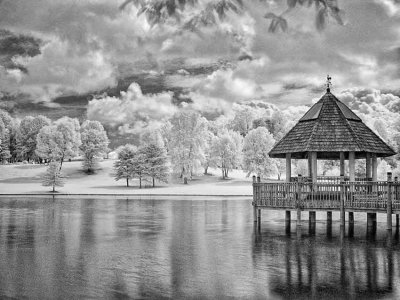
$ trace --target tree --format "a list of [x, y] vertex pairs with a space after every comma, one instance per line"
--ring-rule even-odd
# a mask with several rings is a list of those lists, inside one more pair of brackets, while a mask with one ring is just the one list
[[121, 179], [125, 179], [126, 181], [126, 186], [129, 187], [129, 180], [133, 178], [135, 174], [134, 175], [133, 164], [133, 160], [136, 154], [137, 154], [137, 150], [135, 146], [128, 144], [124, 145], [126, 146], [121, 147], [118, 153], [118, 159], [114, 164], [114, 176], [116, 181], [120, 180]]
[[100, 122], [87, 120], [82, 124], [81, 129], [81, 144], [80, 148], [83, 153], [84, 159], [83, 166], [87, 173], [93, 173], [95, 169], [97, 162], [98, 156], [104, 155], [108, 148], [109, 141], [105, 130]]
[[248, 106], [238, 106], [240, 107], [236, 109], [235, 115], [233, 119], [230, 123], [230, 128], [235, 131], [239, 132], [244, 138], [253, 127], [253, 122], [256, 118], [256, 115], [255, 110]]
[[248, 173], [248, 177], [251, 173], [255, 173], [258, 176], [263, 177], [267, 177], [271, 175], [276, 171], [276, 167], [275, 160], [269, 157], [268, 153], [272, 148], [275, 143], [275, 141], [271, 133], [264, 127], [259, 127], [250, 131], [244, 140], [243, 153], [243, 169]]
[[139, 188], [142, 188], [142, 181], [147, 179], [147, 171], [148, 167], [146, 163], [146, 153], [143, 149], [143, 147], [137, 150], [135, 154], [131, 160], [131, 165], [133, 177], [139, 179]]
[[281, 110], [278, 110], [274, 111], [269, 122], [268, 123], [267, 127], [272, 134], [275, 140], [277, 141], [281, 140], [288, 131], [291, 128], [287, 125], [290, 124]]
[[54, 125], [46, 126], [41, 129], [38, 134], [36, 144], [37, 144], [35, 152], [40, 158], [60, 161], [60, 169], [65, 158], [69, 158], [78, 155], [79, 147], [81, 143], [80, 128], [78, 120], [67, 117], [63, 117], [55, 122]]
[[145, 174], [151, 178], [152, 178], [152, 186], [155, 187], [155, 179], [156, 179], [162, 182], [168, 182], [169, 170], [167, 164], [167, 156], [166, 152], [164, 148], [154, 144], [149, 144], [144, 146], [141, 150], [145, 157], [145, 168], [146, 166]]
[[65, 117], [58, 119], [55, 123], [56, 128], [57, 132], [56, 138], [56, 142], [60, 151], [60, 167], [61, 167], [65, 158], [70, 158], [78, 155], [79, 147], [81, 143], [80, 126], [78, 119], [74, 118]]
[[355, 162], [355, 176], [358, 177], [365, 178], [366, 176], [366, 163], [364, 159], [357, 159]]
[[0, 148], [1, 146], [0, 155], [0, 162], [4, 162], [8, 160], [11, 156], [10, 151], [10, 135], [11, 127], [13, 119], [11, 117], [8, 112], [5, 111], [0, 109], [0, 137], [1, 141]]
[[215, 136], [210, 130], [206, 130], [205, 133], [205, 138], [204, 151], [204, 155], [202, 163], [202, 165], [204, 169], [204, 175], [207, 175], [208, 173], [208, 168], [213, 165], [215, 165], [215, 160], [212, 154], [212, 143]]
[[10, 158], [9, 145], [9, 131], [6, 127], [4, 123], [0, 117], [0, 162], [3, 162]]
[[278, 180], [281, 180], [282, 175], [285, 173], [286, 169], [286, 164], [285, 160], [281, 159], [273, 159], [276, 169]]
[[381, 119], [376, 119], [373, 125], [373, 129], [374, 128], [376, 133], [386, 142], [388, 142], [388, 128], [387, 124], [384, 123]]
[[17, 142], [19, 154], [21, 159], [31, 160], [36, 158], [35, 152], [36, 148], [36, 138], [40, 130], [44, 127], [50, 125], [51, 121], [46, 117], [40, 115], [36, 117], [28, 116], [23, 118], [21, 122], [19, 127], [19, 131], [17, 135]]
[[391, 169], [389, 165], [384, 159], [380, 159], [380, 160], [377, 167], [377, 179], [382, 181], [386, 181], [387, 179], [387, 172], [391, 171]]
[[52, 161], [48, 166], [46, 171], [42, 176], [42, 185], [45, 186], [52, 186], [52, 192], [55, 192], [55, 188], [56, 186], [60, 186], [60, 187], [64, 186], [64, 177], [60, 171], [60, 167], [58, 162]]
[[162, 134], [162, 129], [146, 129], [140, 136], [140, 143], [144, 145], [151, 144], [157, 145], [161, 147], [165, 147], [165, 143]]
[[[36, 155], [43, 159], [52, 161], [55, 160], [59, 160], [61, 156], [61, 150], [57, 142], [57, 136], [58, 134], [56, 125], [50, 125], [42, 128], [39, 132], [36, 138], [36, 142], [37, 146], [35, 151]], [[60, 166], [61, 168], [61, 163]]]
[[17, 140], [19, 129], [19, 121], [15, 119], [13, 119], [9, 128], [9, 141], [10, 141], [9, 145], [10, 157], [10, 162], [14, 162], [17, 161], [17, 158], [20, 157], [18, 145], [18, 140]]
[[215, 159], [215, 163], [217, 167], [221, 168], [222, 174], [223, 179], [227, 178], [230, 170], [234, 168], [239, 166], [241, 161], [242, 143], [242, 138], [238, 132], [232, 131], [226, 131], [226, 132], [218, 136], [213, 140], [212, 146], [212, 155]]
[[338, 160], [322, 160], [317, 164], [320, 166], [322, 173], [323, 177], [324, 176], [335, 171], [340, 169], [340, 161]]
[[299, 160], [295, 160], [294, 164], [295, 168], [295, 172], [294, 173], [298, 175], [302, 175], [304, 177], [308, 176], [308, 161], [305, 159], [297, 159]]
[[206, 120], [196, 112], [184, 110], [177, 113], [171, 118], [167, 140], [168, 150], [168, 154], [174, 170], [187, 184], [187, 178], [190, 174], [190, 179], [195, 169], [201, 165], [201, 161], [203, 160], [204, 152], [206, 125]]

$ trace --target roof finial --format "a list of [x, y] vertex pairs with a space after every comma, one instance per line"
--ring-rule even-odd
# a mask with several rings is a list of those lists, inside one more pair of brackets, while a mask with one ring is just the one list
[[326, 82], [327, 87], [327, 91], [329, 94], [330, 90], [331, 85], [332, 87], [331, 79], [332, 79], [328, 73], [327, 78], [327, 84]]

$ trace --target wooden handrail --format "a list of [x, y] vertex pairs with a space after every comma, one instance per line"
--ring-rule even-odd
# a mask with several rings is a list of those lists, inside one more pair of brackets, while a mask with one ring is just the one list
[[[340, 183], [341, 177], [339, 176], [317, 176], [317, 183], [319, 182], [334, 183], [332, 184], [339, 183]], [[368, 182], [372, 181], [372, 178], [360, 177], [356, 177], [355, 180], [355, 182]], [[290, 182], [296, 182], [298, 181], [298, 177], [291, 177], [290, 180]], [[313, 180], [309, 177], [302, 177], [303, 180], [311, 182]], [[345, 182], [349, 182], [350, 181], [350, 177], [348, 176], [344, 176], [344, 180]]]
[[386, 210], [388, 196], [391, 200], [393, 210], [400, 210], [400, 182], [389, 182], [385, 181], [371, 182], [354, 182], [334, 183], [320, 182], [314, 183], [306, 181], [302, 182], [295, 182], [257, 183], [253, 183], [254, 197], [254, 205], [274, 208], [289, 209], [295, 209], [298, 205], [302, 209], [322, 209], [331, 210], [340, 208], [341, 194], [345, 200], [344, 205], [346, 209], [365, 210]]

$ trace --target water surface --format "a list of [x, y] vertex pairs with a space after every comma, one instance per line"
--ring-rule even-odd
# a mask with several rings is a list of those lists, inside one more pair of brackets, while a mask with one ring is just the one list
[[331, 299], [399, 299], [400, 249], [398, 237], [394, 231], [392, 240], [386, 237], [385, 223], [381, 223], [375, 236], [366, 236], [365, 214], [355, 214], [356, 224], [353, 237], [340, 237], [339, 222], [334, 218], [332, 232], [328, 232], [323, 213], [317, 215], [316, 233], [309, 232], [307, 220], [303, 222], [301, 235], [296, 233], [295, 222], [290, 232], [285, 231], [284, 212], [263, 211], [261, 229], [254, 228], [252, 216], [251, 200], [197, 200], [193, 201], [175, 200], [77, 199], [22, 199], [0, 198], [0, 298], [29, 299], [216, 299], [232, 298], [259, 299], [306, 299], [310, 298]]

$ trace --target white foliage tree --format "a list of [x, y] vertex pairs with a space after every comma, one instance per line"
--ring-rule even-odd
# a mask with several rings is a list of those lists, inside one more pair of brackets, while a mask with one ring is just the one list
[[155, 180], [163, 182], [168, 182], [169, 170], [167, 163], [167, 154], [164, 148], [154, 144], [147, 144], [141, 148], [140, 152], [144, 154], [145, 159], [144, 161], [145, 169], [145, 173], [152, 181], [152, 186], [155, 187]]
[[238, 132], [232, 131], [225, 131], [225, 132], [214, 138], [211, 147], [211, 154], [215, 160], [214, 162], [216, 166], [220, 168], [222, 172], [222, 178], [224, 179], [229, 176], [229, 171], [240, 166], [242, 154], [242, 150], [243, 140], [241, 136]]
[[60, 167], [58, 162], [54, 161], [48, 165], [46, 172], [42, 175], [42, 185], [45, 186], [51, 186], [52, 188], [52, 192], [55, 192], [55, 188], [56, 186], [60, 186], [60, 187], [64, 186], [64, 177], [61, 172]]
[[294, 163], [295, 168], [294, 169], [294, 174], [301, 175], [304, 177], [308, 176], [308, 161], [305, 159], [297, 159], [299, 160], [295, 160]]
[[48, 160], [58, 160], [61, 156], [61, 151], [56, 141], [57, 140], [56, 135], [57, 137], [57, 129], [55, 125], [50, 125], [42, 128], [39, 132], [36, 138], [37, 145], [35, 151], [36, 155], [43, 159]]
[[126, 186], [129, 187], [129, 180], [133, 178], [134, 176], [134, 172], [133, 168], [134, 164], [134, 158], [136, 154], [137, 156], [137, 150], [135, 146], [128, 144], [126, 145], [121, 147], [118, 151], [118, 159], [114, 164], [114, 173], [113, 175], [116, 181], [120, 180], [121, 179], [125, 179], [126, 181]]
[[74, 118], [64, 117], [55, 122], [56, 129], [58, 134], [55, 136], [57, 137], [56, 141], [60, 150], [60, 162], [62, 167], [64, 159], [73, 157], [79, 154], [79, 147], [81, 144], [80, 125], [78, 119]]
[[252, 173], [265, 178], [275, 173], [277, 167], [275, 159], [270, 158], [268, 154], [274, 145], [275, 141], [271, 133], [264, 127], [258, 127], [258, 128], [251, 130], [245, 138], [244, 140], [243, 153], [243, 169], [248, 172], [248, 176]]
[[81, 143], [80, 128], [78, 120], [67, 117], [63, 117], [55, 122], [54, 125], [44, 126], [39, 132], [37, 136], [37, 144], [35, 152], [41, 158], [49, 160], [56, 160], [60, 162], [60, 168], [61, 168], [64, 160], [78, 155], [79, 147]]
[[35, 150], [36, 150], [37, 141], [36, 139], [39, 132], [42, 128], [51, 124], [50, 119], [41, 115], [35, 117], [30, 116], [24, 117], [21, 121], [19, 128], [19, 131], [17, 135], [17, 141], [19, 154], [20, 158], [30, 160], [36, 158]]
[[253, 128], [253, 122], [257, 117], [256, 113], [254, 109], [248, 106], [242, 105], [236, 105], [235, 110], [235, 115], [233, 119], [230, 123], [230, 128], [235, 131], [239, 132], [242, 136], [246, 136], [249, 131]]
[[97, 121], [93, 121], [87, 120], [82, 124], [81, 129], [81, 144], [80, 148], [83, 154], [84, 158], [83, 166], [87, 173], [93, 173], [96, 167], [98, 157], [107, 153], [109, 141], [105, 130], [101, 123]]
[[3, 162], [9, 160], [9, 158], [11, 158], [10, 146], [11, 136], [12, 132], [13, 120], [9, 113], [5, 111], [0, 109], [0, 136], [1, 142], [0, 147], [1, 145], [0, 156], [0, 161]]
[[180, 175], [186, 184], [188, 176], [192, 177], [193, 172], [200, 166], [204, 156], [205, 135], [206, 129], [206, 120], [196, 112], [186, 110], [177, 113], [171, 118], [169, 127], [167, 147], [168, 145], [168, 153], [174, 172]]
[[215, 136], [210, 130], [206, 130], [205, 132], [204, 141], [205, 139], [204, 150], [204, 154], [203, 158], [202, 165], [204, 169], [204, 174], [207, 175], [208, 173], [208, 168], [213, 165], [215, 165], [215, 158], [213, 157], [212, 150], [212, 143], [215, 137]]

